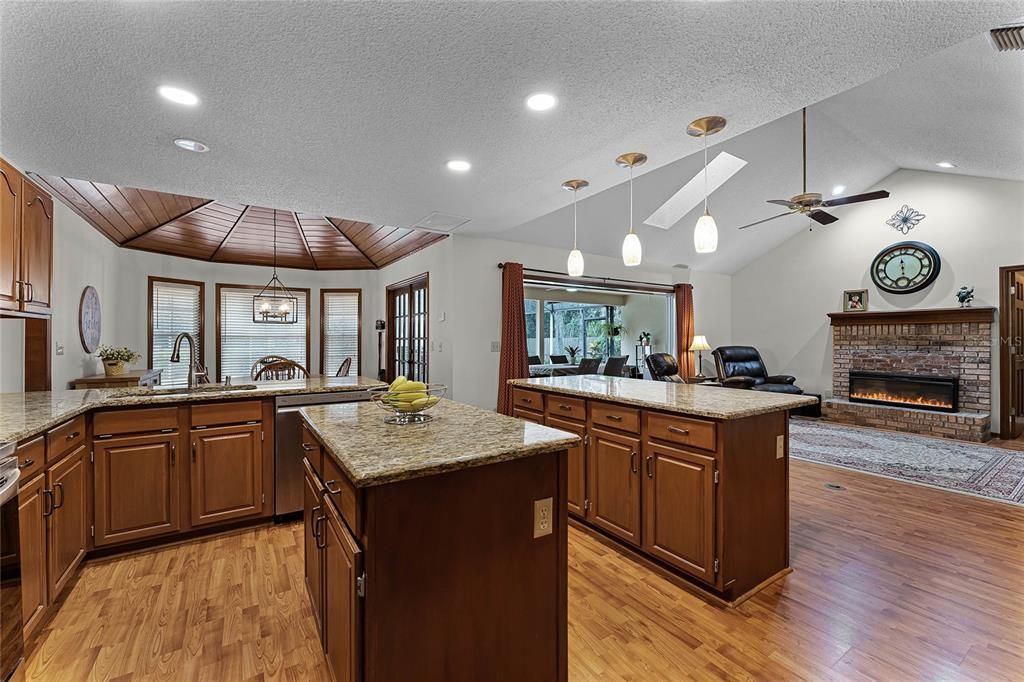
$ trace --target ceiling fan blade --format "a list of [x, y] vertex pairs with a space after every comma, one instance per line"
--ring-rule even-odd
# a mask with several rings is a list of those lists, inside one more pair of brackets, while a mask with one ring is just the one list
[[883, 190], [880, 190], [871, 192], [843, 197], [840, 197], [822, 202], [821, 206], [835, 206], [847, 204], [874, 200], [886, 198], [890, 196], [890, 192]]
[[791, 211], [784, 213], [780, 214], [764, 219], [742, 226], [736, 229], [746, 229], [775, 219], [781, 217], [793, 214], [796, 211]]
[[771, 203], [788, 207], [792, 209], [796, 207], [791, 201], [787, 200], [766, 200], [767, 203]]
[[838, 221], [837, 217], [824, 211], [818, 210], [809, 212], [808, 217], [822, 225], [827, 225]]

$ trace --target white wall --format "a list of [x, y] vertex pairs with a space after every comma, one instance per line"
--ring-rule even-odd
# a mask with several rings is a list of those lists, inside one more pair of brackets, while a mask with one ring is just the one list
[[2, 318], [0, 322], [0, 392], [20, 392], [24, 390], [24, 321], [16, 318]]
[[[998, 266], [1024, 263], [1024, 183], [901, 169], [872, 188], [890, 190], [891, 198], [835, 210], [842, 220], [828, 227], [802, 232], [741, 270], [733, 277], [732, 310], [733, 342], [758, 346], [771, 372], [796, 375], [802, 388], [827, 395], [831, 394], [831, 335], [827, 313], [840, 310], [843, 289], [869, 289], [869, 310], [938, 308], [957, 306], [954, 293], [962, 284], [975, 287], [975, 306], [998, 306]], [[943, 264], [937, 281], [924, 291], [907, 295], [882, 294], [872, 283], [868, 271], [874, 256], [885, 246], [903, 240], [923, 241], [937, 249]], [[927, 216], [907, 237], [884, 224], [904, 203]], [[998, 405], [998, 334], [993, 335], [993, 405]]]
[[[695, 334], [704, 335], [712, 348], [733, 344], [733, 310], [732, 306], [733, 276], [713, 272], [691, 271], [690, 278], [693, 288]], [[711, 377], [716, 376], [715, 364], [711, 351], [703, 352], [703, 364], [701, 369], [705, 375]]]

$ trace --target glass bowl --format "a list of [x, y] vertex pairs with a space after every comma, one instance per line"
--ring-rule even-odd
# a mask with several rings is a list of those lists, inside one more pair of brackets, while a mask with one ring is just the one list
[[415, 387], [405, 390], [394, 390], [389, 387], [370, 390], [371, 400], [391, 415], [384, 419], [385, 423], [402, 425], [429, 422], [434, 418], [426, 412], [436, 405], [447, 392], [447, 386], [443, 384], [425, 384], [425, 388], [420, 389]]

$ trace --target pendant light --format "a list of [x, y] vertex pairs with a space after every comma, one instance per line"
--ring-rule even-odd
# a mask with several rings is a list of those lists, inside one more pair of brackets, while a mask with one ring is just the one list
[[589, 186], [589, 182], [581, 179], [572, 179], [561, 184], [562, 188], [573, 192], [573, 247], [567, 259], [567, 272], [570, 277], [581, 277], [584, 272], [584, 260], [582, 252], [577, 247], [577, 192], [581, 189], [585, 188]]
[[621, 167], [628, 168], [630, 172], [629, 187], [629, 230], [622, 244], [622, 256], [624, 265], [629, 267], [641, 265], [642, 257], [642, 247], [639, 239], [633, 230], [633, 168], [647, 162], [647, 157], [644, 153], [632, 152], [621, 155], [616, 158], [616, 164]]
[[282, 324], [291, 324], [297, 322], [297, 298], [288, 290], [277, 276], [276, 267], [276, 221], [277, 211], [273, 209], [273, 274], [271, 279], [258, 294], [253, 297], [253, 323]]
[[704, 202], [704, 214], [698, 219], [694, 232], [694, 246], [697, 253], [703, 254], [716, 252], [718, 243], [718, 231], [717, 226], [709, 211], [708, 204], [708, 187], [707, 136], [720, 132], [726, 126], [726, 118], [718, 116], [708, 116], [696, 120], [690, 123], [687, 129], [687, 134], [694, 137], [702, 137], [704, 145], [704, 181], [705, 185]]

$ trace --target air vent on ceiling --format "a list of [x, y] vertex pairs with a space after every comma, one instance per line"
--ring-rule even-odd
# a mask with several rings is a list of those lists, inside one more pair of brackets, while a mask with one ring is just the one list
[[1024, 26], [1009, 26], [992, 29], [989, 34], [993, 46], [997, 51], [1020, 50], [1024, 50]]
[[413, 228], [446, 233], [450, 233], [459, 227], [470, 221], [472, 219], [450, 214], [446, 214], [435, 211], [413, 225]]

